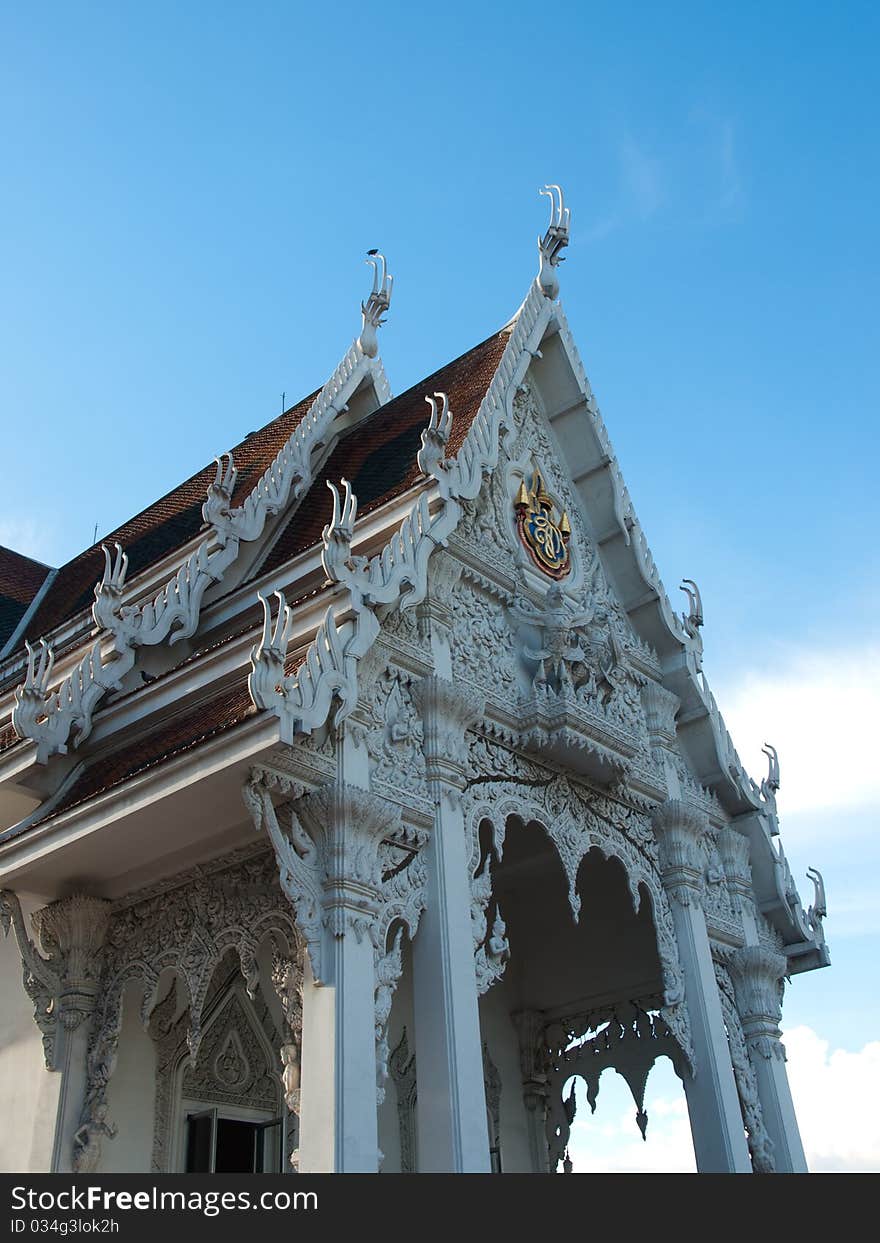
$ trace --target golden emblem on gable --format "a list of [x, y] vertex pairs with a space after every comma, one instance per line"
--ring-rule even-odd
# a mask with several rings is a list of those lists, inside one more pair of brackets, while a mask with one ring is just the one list
[[527, 489], [525, 478], [521, 482], [514, 505], [519, 536], [532, 561], [542, 572], [555, 579], [561, 579], [567, 576], [571, 567], [569, 546], [571, 531], [570, 523], [565, 510], [558, 518], [554, 502], [547, 492], [541, 472], [536, 468], [532, 474], [531, 483]]

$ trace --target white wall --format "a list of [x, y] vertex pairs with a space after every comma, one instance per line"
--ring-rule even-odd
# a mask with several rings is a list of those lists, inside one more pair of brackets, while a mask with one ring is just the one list
[[[4, 1125], [0, 1129], [0, 1171], [12, 1173], [37, 1173], [50, 1171], [58, 1097], [62, 1076], [45, 1068], [41, 1035], [33, 1019], [33, 1005], [22, 986], [22, 964], [14, 934], [11, 929], [5, 940], [0, 940], [0, 1100], [3, 1106]], [[40, 904], [22, 900], [26, 921], [29, 927], [30, 911]]]
[[116, 1068], [109, 1084], [107, 1096], [108, 1120], [118, 1127], [117, 1137], [102, 1140], [102, 1154], [99, 1166], [101, 1172], [115, 1173], [150, 1172], [153, 1137], [156, 1059], [155, 1046], [141, 1022], [139, 1013], [144, 984], [135, 979], [127, 985], [123, 995], [123, 1015]]

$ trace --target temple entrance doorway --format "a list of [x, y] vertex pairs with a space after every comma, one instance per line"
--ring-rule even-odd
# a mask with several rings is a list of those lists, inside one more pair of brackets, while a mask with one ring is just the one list
[[[681, 1078], [686, 1068], [679, 1046], [662, 1019], [663, 975], [654, 924], [651, 895], [643, 883], [635, 892], [623, 863], [593, 847], [582, 859], [571, 887], [554, 841], [541, 824], [511, 816], [507, 822], [501, 859], [493, 852], [488, 824], [481, 834], [484, 859], [490, 858], [493, 886], [486, 928], [493, 929], [500, 914], [509, 944], [509, 959], [501, 982], [493, 986], [481, 1009], [485, 1033], [490, 1010], [502, 1000], [519, 1036], [521, 1065], [534, 1068], [531, 1082], [523, 1070], [523, 1095], [534, 1131], [532, 1142], [533, 1168], [556, 1172], [602, 1168], [603, 1144], [608, 1149], [611, 1126], [622, 1154], [632, 1140], [643, 1148], [648, 1122], [645, 1095], [649, 1074], [661, 1059], [658, 1131], [668, 1140], [671, 1122], [684, 1169], [692, 1150]], [[603, 1118], [595, 1118], [600, 1076], [603, 1084]], [[536, 1047], [523, 1048], [526, 1031]]]

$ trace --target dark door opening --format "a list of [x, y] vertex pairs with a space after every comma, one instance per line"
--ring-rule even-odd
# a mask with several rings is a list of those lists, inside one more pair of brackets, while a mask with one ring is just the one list
[[261, 1173], [265, 1171], [266, 1151], [266, 1132], [281, 1124], [282, 1119], [278, 1118], [268, 1122], [258, 1122], [218, 1117], [216, 1108], [187, 1116], [186, 1157], [185, 1172], [200, 1173]]
[[257, 1138], [257, 1126], [251, 1122], [222, 1118], [218, 1120], [215, 1162], [215, 1173], [256, 1173]]

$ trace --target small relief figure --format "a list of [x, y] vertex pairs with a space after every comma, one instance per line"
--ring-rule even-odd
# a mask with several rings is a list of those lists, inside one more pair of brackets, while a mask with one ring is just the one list
[[500, 909], [496, 909], [496, 916], [492, 926], [492, 930], [487, 945], [487, 956], [490, 962], [501, 970], [510, 957], [509, 942], [506, 935], [506, 923], [501, 915]]
[[91, 1107], [89, 1120], [78, 1128], [74, 1136], [74, 1155], [72, 1163], [75, 1173], [91, 1173], [96, 1170], [102, 1152], [101, 1137], [115, 1138], [119, 1129], [113, 1124], [108, 1124], [106, 1120], [108, 1110], [106, 1104], [96, 1101]]
[[284, 1092], [285, 1102], [289, 1111], [294, 1114], [299, 1115], [301, 1069], [298, 1045], [293, 1044], [286, 1044], [281, 1046], [281, 1056], [283, 1067], [280, 1077]]
[[564, 692], [573, 688], [572, 668], [576, 665], [587, 665], [586, 655], [576, 630], [589, 624], [593, 618], [593, 611], [574, 614], [568, 610], [561, 588], [556, 583], [547, 590], [544, 610], [518, 608], [511, 610], [516, 618], [542, 630], [542, 646], [536, 649], [524, 644], [522, 652], [524, 658], [538, 665], [535, 680], [535, 685], [547, 685], [549, 673], [555, 684], [554, 689]]

